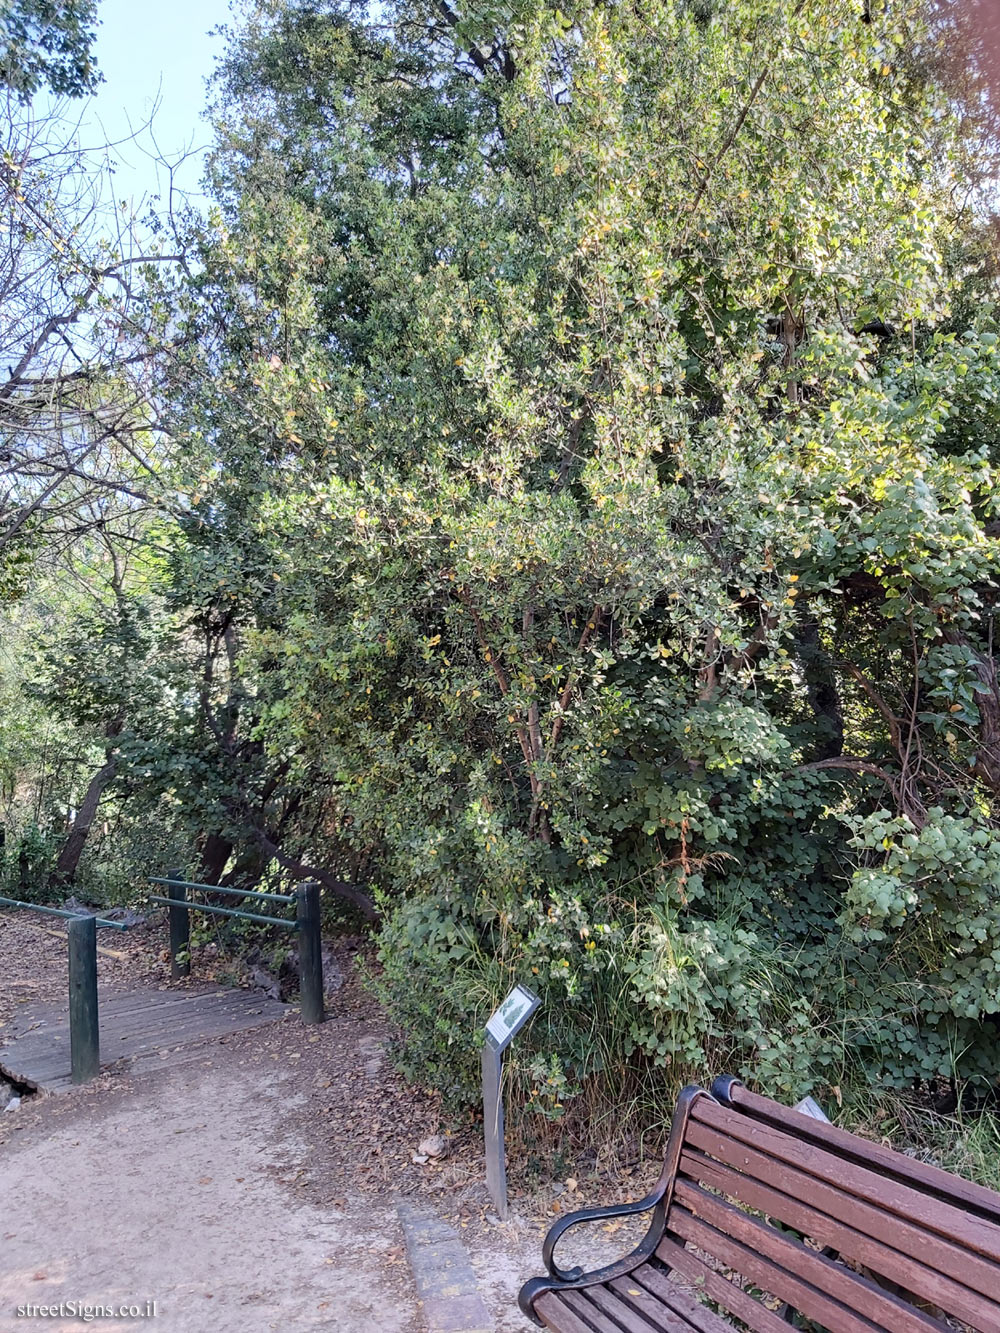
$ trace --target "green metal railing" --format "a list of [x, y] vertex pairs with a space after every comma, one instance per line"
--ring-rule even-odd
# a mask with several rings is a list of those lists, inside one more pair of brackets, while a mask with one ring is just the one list
[[[301, 1018], [307, 1025], [325, 1021], [319, 883], [309, 882], [298, 885], [292, 895], [241, 889], [185, 881], [178, 870], [167, 877], [152, 877], [150, 883], [166, 886], [168, 897], [150, 895], [150, 902], [169, 908], [171, 975], [176, 978], [190, 975], [190, 913], [194, 911], [257, 922], [298, 932]], [[100, 1072], [100, 1060], [96, 933], [98, 929], [127, 930], [126, 924], [101, 917], [0, 896], [0, 907], [11, 907], [67, 920], [71, 1079], [77, 1084], [91, 1080]], [[293, 919], [187, 899], [188, 890], [227, 895], [254, 903], [294, 905], [297, 913]]]
[[293, 929], [297, 929], [298, 923], [294, 920], [246, 912], [238, 909], [225, 908], [215, 905], [199, 903], [184, 899], [180, 900], [174, 897], [163, 897], [150, 895], [149, 901], [173, 909], [178, 901], [186, 901], [188, 910], [194, 910]]
[[123, 931], [127, 929], [126, 924], [95, 916], [91, 917], [88, 913], [77, 912], [49, 907], [22, 900], [17, 900], [0, 896], [0, 905], [17, 907], [70, 920], [82, 918], [87, 919], [94, 919], [97, 928], [109, 928]]
[[67, 920], [69, 1013], [71, 1080], [75, 1083], [85, 1082], [97, 1076], [100, 1066], [96, 933], [98, 927], [126, 931], [126, 924], [99, 917], [0, 896], [0, 905], [13, 907]]
[[[150, 895], [150, 902], [168, 907], [170, 939], [171, 974], [175, 979], [190, 975], [190, 913], [194, 911], [255, 922], [297, 931], [299, 937], [300, 1012], [303, 1022], [310, 1024], [323, 1022], [325, 1018], [321, 933], [320, 885], [312, 881], [297, 885], [294, 894], [281, 894], [187, 881], [178, 869], [163, 877], [150, 877], [150, 883], [165, 886], [169, 896]], [[205, 893], [226, 894], [254, 902], [294, 904], [297, 912], [294, 919], [269, 915], [192, 900], [188, 896], [189, 889]]]
[[261, 901], [273, 901], [288, 904], [295, 902], [294, 895], [273, 893], [264, 891], [239, 889], [218, 885], [206, 884], [159, 877], [150, 877], [149, 882], [155, 884], [169, 885], [183, 883], [186, 888], [224, 894]]

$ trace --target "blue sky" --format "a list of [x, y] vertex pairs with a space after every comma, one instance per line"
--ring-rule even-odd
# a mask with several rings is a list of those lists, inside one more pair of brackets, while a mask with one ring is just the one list
[[[223, 39], [208, 32], [233, 20], [229, 0], [101, 0], [98, 12], [100, 23], [95, 54], [105, 81], [84, 107], [70, 106], [71, 115], [82, 111], [81, 141], [89, 146], [126, 137], [147, 120], [158, 98], [159, 104], [152, 127], [155, 144], [167, 159], [174, 160], [191, 147], [199, 150], [176, 174], [183, 189], [194, 194], [193, 202], [202, 202], [197, 192], [203, 168], [203, 151], [210, 139], [210, 129], [201, 117], [206, 101], [205, 79], [212, 73], [215, 56], [223, 51]], [[124, 144], [116, 150], [115, 198], [135, 201], [165, 192], [167, 181], [152, 159], [155, 149], [148, 132], [141, 134], [138, 144]]]

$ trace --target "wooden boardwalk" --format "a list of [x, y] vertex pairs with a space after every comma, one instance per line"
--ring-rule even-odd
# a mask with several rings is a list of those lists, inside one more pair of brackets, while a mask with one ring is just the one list
[[[280, 1020], [290, 1008], [255, 991], [206, 989], [128, 991], [99, 991], [99, 1012], [101, 1071], [140, 1072], [187, 1062], [199, 1044]], [[71, 1089], [68, 1004], [28, 1004], [14, 1015], [9, 1028], [0, 1033], [0, 1073], [44, 1092], [63, 1092]]]

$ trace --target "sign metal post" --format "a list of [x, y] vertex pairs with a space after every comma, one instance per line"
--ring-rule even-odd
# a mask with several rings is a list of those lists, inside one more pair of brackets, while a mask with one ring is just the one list
[[542, 1002], [524, 985], [517, 985], [487, 1022], [482, 1057], [483, 1099], [487, 1186], [502, 1221], [508, 1214], [504, 1142], [504, 1125], [502, 1087], [502, 1067], [503, 1053], [514, 1037], [524, 1026]]

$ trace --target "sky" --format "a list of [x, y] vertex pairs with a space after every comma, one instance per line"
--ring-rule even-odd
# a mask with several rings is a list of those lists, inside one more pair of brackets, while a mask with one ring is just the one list
[[206, 102], [205, 79], [213, 72], [215, 56], [223, 51], [223, 39], [208, 32], [231, 21], [230, 0], [101, 0], [98, 11], [100, 22], [94, 54], [105, 81], [94, 96], [70, 108], [72, 114], [82, 116], [80, 142], [92, 145], [124, 139], [145, 124], [156, 106], [151, 131], [141, 132], [138, 143], [124, 143], [115, 150], [115, 198], [132, 200], [138, 211], [142, 200], [167, 193], [168, 176], [153, 160], [156, 149], [170, 161], [193, 149], [193, 154], [177, 171], [175, 179], [196, 204], [205, 204], [198, 190], [211, 128], [200, 118]]

